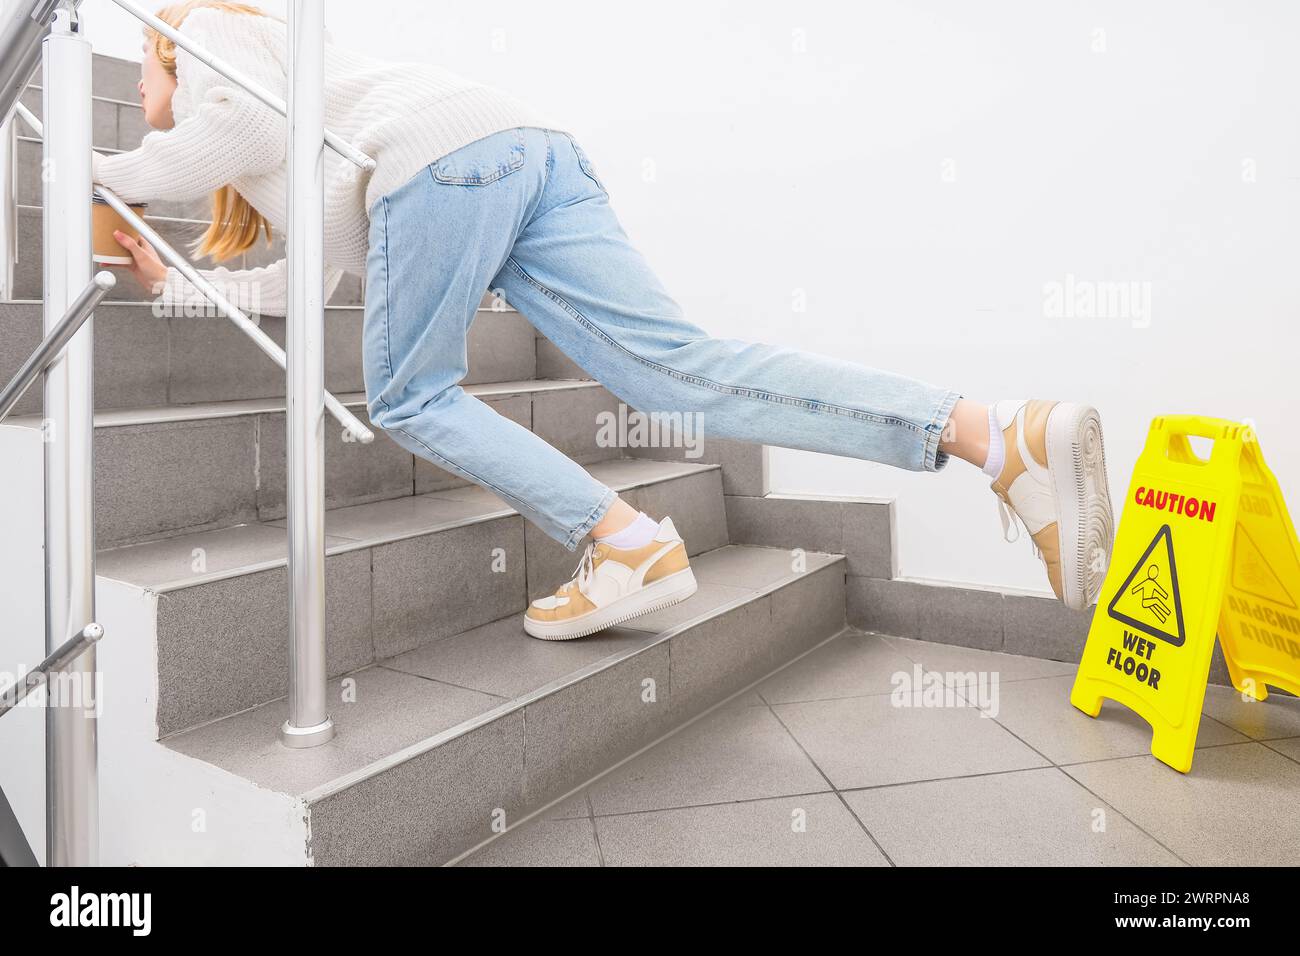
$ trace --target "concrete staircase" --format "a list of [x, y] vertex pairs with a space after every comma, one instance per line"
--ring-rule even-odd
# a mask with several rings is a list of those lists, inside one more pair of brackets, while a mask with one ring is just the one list
[[[671, 513], [692, 554], [700, 591], [686, 602], [585, 639], [551, 644], [526, 637], [519, 618], [529, 601], [567, 580], [577, 559], [495, 497], [411, 455], [378, 430], [373, 445], [351, 444], [327, 418], [328, 657], [335, 740], [314, 750], [287, 750], [276, 737], [287, 710], [288, 654], [283, 373], [223, 317], [158, 318], [125, 272], [113, 298], [95, 317], [97, 603], [107, 634], [98, 651], [104, 682], [100, 736], [103, 863], [435, 864], [454, 859], [841, 631], [846, 624], [846, 574], [889, 577], [893, 564], [890, 503], [836, 500], [836, 550], [807, 549], [785, 506], [768, 497], [765, 448], [705, 437], [703, 457], [688, 459], [682, 449], [602, 447], [596, 416], [618, 412], [618, 401], [534, 332], [524, 316], [486, 300], [471, 333], [468, 389], [586, 466], [634, 505], [656, 515]], [[40, 143], [20, 140], [21, 247], [12, 300], [0, 302], [0, 377], [9, 377], [40, 339]], [[35, 386], [0, 432], [0, 451], [12, 476], [0, 505], [12, 511], [0, 529], [27, 528], [39, 513], [40, 389]], [[364, 284], [349, 278], [337, 290], [327, 312], [327, 387], [365, 421], [361, 352]], [[95, 135], [101, 149], [131, 148], [145, 130], [133, 95], [137, 65], [96, 56]], [[204, 229], [205, 208], [151, 202], [149, 219], [180, 248]], [[283, 345], [284, 320], [265, 316], [261, 325]], [[247, 257], [250, 266], [278, 258], [273, 248]], [[39, 91], [29, 91], [26, 103], [39, 112]]]

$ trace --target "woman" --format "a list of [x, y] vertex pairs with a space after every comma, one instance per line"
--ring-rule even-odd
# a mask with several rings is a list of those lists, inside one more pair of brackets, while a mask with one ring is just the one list
[[[541, 639], [576, 638], [689, 596], [697, 588], [685, 548], [672, 523], [639, 512], [543, 440], [463, 391], [467, 331], [485, 290], [500, 290], [544, 335], [630, 407], [699, 413], [714, 436], [857, 457], [918, 471], [939, 471], [953, 455], [984, 469], [1003, 505], [1029, 529], [1055, 594], [1073, 609], [1094, 603], [1111, 545], [1112, 525], [1099, 418], [1090, 406], [1045, 401], [1005, 401], [985, 407], [950, 389], [826, 357], [768, 345], [716, 339], [685, 319], [620, 226], [593, 163], [572, 137], [511, 96], [428, 65], [388, 63], [329, 47], [326, 54], [325, 124], [377, 160], [368, 176], [326, 150], [325, 250], [329, 290], [345, 270], [367, 275], [363, 354], [369, 417], [400, 445], [455, 474], [489, 488], [570, 550], [591, 534], [574, 579], [526, 609], [524, 630]], [[196, 250], [221, 260], [250, 249], [261, 233], [286, 226], [285, 119], [156, 33], [146, 29], [140, 93], [150, 132], [137, 150], [95, 160], [95, 178], [128, 200], [189, 199], [213, 193], [213, 223]], [[269, 89], [286, 90], [284, 23], [251, 7], [221, 1], [170, 6], [158, 15]], [[240, 304], [284, 314], [284, 261], [265, 268], [205, 272]], [[119, 235], [132, 251], [135, 277], [171, 305], [194, 293], [176, 270], [164, 267], [148, 244]]]

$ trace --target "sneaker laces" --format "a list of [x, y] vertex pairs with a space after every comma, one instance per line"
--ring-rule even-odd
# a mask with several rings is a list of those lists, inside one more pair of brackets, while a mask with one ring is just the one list
[[574, 578], [560, 587], [560, 592], [566, 592], [576, 584], [578, 590], [585, 596], [587, 595], [587, 588], [594, 574], [594, 554], [596, 542], [588, 542], [585, 548], [582, 557], [573, 572]]
[[[1004, 540], [1009, 543], [1016, 541], [1020, 538], [1022, 520], [1000, 495], [997, 500], [999, 515], [1003, 530]], [[1029, 540], [1036, 558], [1042, 560], [1043, 556], [1041, 550], [1031, 535]], [[1014, 528], [1014, 535], [1009, 533]]]
[[[1020, 526], [1018, 516], [999, 495], [997, 502], [999, 517], [1002, 525], [1004, 540], [1012, 543], [1020, 538]], [[1009, 533], [1014, 527], [1015, 535]]]

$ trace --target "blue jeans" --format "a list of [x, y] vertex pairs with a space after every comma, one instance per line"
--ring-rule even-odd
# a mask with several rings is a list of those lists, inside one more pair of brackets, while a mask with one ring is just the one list
[[484, 293], [496, 289], [547, 338], [624, 403], [642, 413], [693, 413], [707, 435], [878, 461], [914, 471], [938, 471], [948, 461], [938, 442], [959, 393], [907, 377], [789, 348], [714, 337], [688, 321], [621, 228], [600, 178], [583, 150], [567, 133], [526, 126], [489, 135], [432, 163], [404, 184], [376, 200], [371, 208], [363, 346], [364, 374], [370, 420], [404, 448], [491, 491], [572, 551], [615, 501], [616, 493], [528, 429], [499, 414], [456, 384], [467, 374], [467, 334]]

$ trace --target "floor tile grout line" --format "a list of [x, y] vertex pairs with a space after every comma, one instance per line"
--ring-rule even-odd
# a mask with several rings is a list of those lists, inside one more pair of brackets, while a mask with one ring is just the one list
[[[1163, 848], [1181, 862], [1186, 863], [1183, 858], [1121, 810], [1104, 800], [1063, 769], [1061, 765], [1012, 730], [995, 716], [989, 718], [999, 727], [1050, 764], [1051, 768], [1071, 780], [1098, 799], [1112, 808], [1114, 812], [1141, 833]], [[957, 693], [971, 703], [959, 686]], [[986, 716], [981, 708], [981, 716]], [[924, 667], [919, 661], [913, 661]], [[973, 704], [978, 708], [978, 701]], [[905, 653], [899, 648], [899, 653]]]
[[[1139, 758], [1147, 758], [1163, 764], [1147, 750], [1137, 753], [1092, 759], [1070, 761], [1065, 763], [1055, 764], [1063, 769], [1071, 767], [1081, 766], [1125, 760], [1131, 760]], [[1229, 747], [1238, 747], [1253, 744], [1263, 745], [1265, 742], [1249, 739], [1238, 741], [1230, 741], [1213, 744], [1203, 744], [1196, 746], [1194, 752], [1198, 752]]]
[[[874, 693], [853, 694], [825, 697], [803, 698], [791, 700], [770, 701], [769, 705], [774, 707], [791, 705], [830, 702], [848, 701], [888, 696], [892, 696], [896, 691], [891, 690]], [[1011, 680], [999, 680], [999, 684], [1027, 683], [1032, 681], [1058, 679], [1067, 675], [1047, 675], [1042, 677], [1022, 678]]]
[[853, 787], [843, 787], [840, 792], [849, 793], [868, 792], [924, 784], [965, 780], [1055, 769], [1055, 765], [1019, 767], [937, 777], [932, 777]]
[[[860, 629], [863, 634], [878, 637], [899, 653], [908, 656], [909, 647], [898, 642], [908, 642], [908, 644], [923, 644], [930, 648], [950, 648], [955, 650], [1002, 656], [1050, 664], [1057, 664], [1067, 667], [1078, 668], [1078, 662], [1065, 661], [1022, 654], [1018, 654], [1005, 650], [927, 640], [920, 638], [912, 638], [864, 629]], [[1050, 676], [1068, 676], [1066, 675], [1046, 675]]]
[[[1074, 667], [1077, 673], [1079, 662], [1063, 661], [1014, 653], [1004, 650], [996, 650], [908, 637], [858, 627], [854, 629], [862, 635], [879, 638], [900, 654], [908, 656], [907, 649], [897, 642], [908, 642], [914, 644], [925, 644], [930, 647], [947, 648], [1008, 656], [1047, 663], [1053, 663]], [[1032, 680], [1048, 679], [1055, 677], [1071, 676], [1068, 674], [1061, 674], [1002, 681], [1002, 683], [1016, 683]], [[1240, 731], [1206, 711], [1202, 709], [1202, 715], [1248, 737], [1244, 731]], [[1207, 689], [1215, 688], [1233, 690], [1233, 685], [1211, 683], [1207, 682]], [[1295, 735], [1286, 735], [1278, 738], [1249, 738], [1252, 739], [1287, 739]], [[1282, 699], [1300, 699], [1296, 697]]]
[[[780, 793], [758, 796], [750, 796], [728, 800], [723, 799], [706, 801], [699, 803], [674, 804], [668, 806], [631, 809], [600, 813], [593, 812], [593, 818], [596, 822], [626, 817], [644, 816], [653, 814], [734, 806], [780, 800], [784, 800], [815, 796], [836, 794], [834, 787], [828, 784], [827, 790], [804, 790], [788, 793]], [[548, 818], [553, 820], [562, 818]]]
[[1044, 771], [1054, 771], [1090, 794], [1141, 833], [1146, 836], [1180, 862], [1186, 865], [1190, 864], [1158, 838], [1151, 834], [1111, 802], [1105, 799], [1067, 772], [1064, 767], [1053, 764], [1051, 766], [1014, 769], [953, 777], [935, 778], [917, 781], [908, 781], [871, 787], [847, 789], [845, 792], [855, 793], [955, 780], [970, 779], [976, 777], [989, 777], [1020, 773]]
[[1202, 708], [1200, 715], [1202, 719], [1208, 720], [1230, 731], [1248, 739], [1254, 739], [1250, 735], [1238, 730], [1225, 722], [1216, 718]]
[[1119, 808], [1105, 800], [1072, 775], [1065, 771], [1062, 765], [1035, 748], [993, 717], [992, 719], [1027, 746], [1029, 746], [1050, 762], [1053, 768], [1071, 780], [1098, 799], [1112, 808], [1121, 818], [1125, 820], [1139, 832], [1143, 834], [1160, 846], [1181, 862], [1186, 863], [1182, 856], [1175, 852], [1157, 837]]
[[1054, 768], [1103, 804], [1112, 808], [1121, 818], [1125, 820], [1184, 865], [1190, 866], [1191, 864], [1165, 843], [1122, 811], [1111, 802], [1107, 800], [1082, 781], [1072, 775], [1064, 767], [1058, 766]]
[[862, 832], [866, 834], [891, 867], [896, 866], [892, 858], [864, 822], [847, 804], [834, 783], [811, 755], [786, 723], [775, 711], [771, 704], [767, 703], [761, 692], [756, 689], [755, 693], [764, 701], [770, 714], [780, 725], [787, 735], [829, 787], [831, 791], [850, 814], [857, 823]]
[[848, 803], [842, 792], [834, 790], [835, 797], [856, 822], [862, 831], [870, 838], [891, 868], [897, 868], [899, 865], [888, 852], [874, 835], [863, 819]]
[[[1300, 757], [1294, 757], [1287, 753], [1269, 745], [1270, 741], [1262, 740], [1256, 740], [1252, 742], [1259, 743], [1267, 749], [1281, 756], [1300, 765]], [[1280, 740], [1289, 740], [1300, 739], [1295, 737], [1286, 737], [1282, 738], [1272, 738], [1271, 742], [1276, 742]]]
[[[966, 695], [962, 693], [961, 686], [954, 687], [957, 694], [967, 701], [967, 705], [975, 707], [980, 713], [981, 718], [990, 719], [998, 726], [1014, 738], [1032, 751], [1053, 766], [1057, 766], [1056, 762], [1036, 747], [1030, 744], [1004, 724], [998, 720], [997, 716], [990, 716], [984, 712], [977, 702], [972, 702]], [[919, 664], [924, 669], [925, 665], [919, 661], [913, 660], [914, 664]], [[1057, 675], [1056, 679], [1062, 676], [1069, 676], [1067, 675]]]
[[[832, 794], [840, 795], [872, 792], [897, 788], [1010, 775], [1020, 773], [1031, 773], [1056, 770], [1064, 772], [1066, 767], [1042, 766], [1013, 768], [942, 777], [935, 777], [901, 781], [864, 786], [836, 788], [832, 785], [826, 790], [808, 791], [724, 800], [598, 813], [591, 811], [595, 820], [644, 815], [665, 812], [710, 808]], [[579, 819], [583, 817], [555, 817], [548, 820]], [[1123, 815], [1122, 811], [1116, 809], [1116, 813]]]

